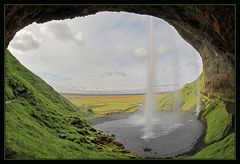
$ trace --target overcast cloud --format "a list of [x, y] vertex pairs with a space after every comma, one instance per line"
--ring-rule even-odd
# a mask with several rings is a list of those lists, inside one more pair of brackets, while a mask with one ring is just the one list
[[[10, 43], [8, 48], [20, 62], [33, 72], [41, 77], [58, 91], [63, 92], [69, 92], [94, 91], [98, 90], [105, 91], [138, 91], [146, 89], [147, 76], [148, 36], [146, 25], [146, 20], [147, 16], [127, 13], [123, 12], [101, 12], [94, 15], [59, 21], [52, 21], [42, 24], [33, 23], [18, 32]], [[179, 76], [179, 86], [183, 86], [186, 83], [194, 81], [202, 71], [202, 61], [199, 55], [188, 43], [184, 41], [172, 26], [160, 19], [154, 17], [154, 41], [155, 53], [157, 56], [157, 86], [172, 85], [176, 79], [173, 72], [178, 72]], [[176, 58], [179, 63], [174, 65]], [[172, 87], [164, 87], [168, 89]]]
[[28, 31], [23, 29], [24, 30], [22, 30], [17, 33], [19, 34], [15, 36], [14, 41], [13, 40], [11, 45], [15, 50], [24, 51], [28, 51], [33, 50], [39, 48], [40, 44], [40, 40], [37, 39], [32, 33]]
[[40, 31], [41, 31], [43, 35], [49, 34], [54, 36], [55, 38], [56, 39], [65, 42], [75, 42], [80, 44], [80, 45], [84, 43], [84, 41], [83, 34], [80, 32], [72, 32], [72, 30], [65, 21], [53, 21], [46, 24], [47, 25], [40, 26]]

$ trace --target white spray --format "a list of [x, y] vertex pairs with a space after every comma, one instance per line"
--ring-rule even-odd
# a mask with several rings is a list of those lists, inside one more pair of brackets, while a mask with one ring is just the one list
[[169, 45], [171, 46], [171, 65], [172, 77], [174, 86], [175, 94], [175, 102], [172, 111], [172, 116], [170, 121], [170, 125], [175, 124], [181, 124], [181, 119], [179, 116], [181, 115], [179, 114], [181, 111], [181, 92], [179, 88], [180, 88], [179, 84], [180, 78], [180, 70], [179, 61], [179, 57], [177, 54], [177, 52], [175, 38], [174, 32], [170, 30], [170, 27], [168, 30]]
[[143, 130], [144, 131], [144, 135], [145, 136], [141, 137], [145, 139], [154, 137], [153, 126], [153, 122], [155, 107], [155, 93], [156, 75], [156, 62], [154, 49], [153, 40], [153, 18], [150, 16], [148, 16], [148, 24], [147, 22], [148, 28], [148, 34], [149, 39], [148, 52], [148, 70], [147, 89], [145, 107], [145, 126]]

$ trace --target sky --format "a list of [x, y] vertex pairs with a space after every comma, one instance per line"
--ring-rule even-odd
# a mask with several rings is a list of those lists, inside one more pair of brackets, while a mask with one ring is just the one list
[[[149, 36], [147, 20], [150, 16], [121, 12], [100, 12], [96, 14], [83, 17], [77, 17], [73, 19], [55, 20], [41, 24], [34, 23], [17, 32], [8, 47], [10, 51], [22, 64], [34, 73], [39, 76], [59, 92], [84, 93], [100, 92], [125, 93], [136, 93], [146, 91], [147, 79]], [[173, 90], [177, 88], [181, 88], [184, 84], [194, 81], [202, 73], [202, 59], [196, 50], [182, 38], [174, 28], [162, 19], [152, 17], [153, 21], [153, 51], [156, 57], [156, 90], [161, 91]]]

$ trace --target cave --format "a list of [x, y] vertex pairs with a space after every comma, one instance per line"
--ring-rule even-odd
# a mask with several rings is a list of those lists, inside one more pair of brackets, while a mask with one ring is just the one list
[[[235, 99], [235, 6], [227, 6], [211, 5], [207, 6], [201, 5], [182, 5], [184, 6], [172, 5], [163, 6], [161, 5], [63, 5], [50, 6], [42, 5], [34, 6], [36, 5], [5, 5], [5, 48], [7, 48], [10, 42], [18, 31], [34, 22], [39, 23], [44, 23], [53, 20], [60, 20], [96, 14], [97, 12], [108, 11], [120, 12], [120, 11], [139, 14], [150, 15], [164, 20], [174, 27], [183, 38], [197, 50], [202, 58], [204, 75], [204, 89], [201, 90], [202, 94], [209, 98], [221, 98], [224, 100]], [[228, 112], [232, 113], [232, 123], [233, 127], [227, 127], [226, 131], [230, 128], [234, 131], [235, 102], [225, 101]], [[225, 138], [227, 134], [224, 133]]]
[[7, 5], [5, 8], [5, 47], [7, 47], [9, 43], [16, 33], [17, 31], [34, 22], [38, 23], [42, 23], [53, 20], [58, 20], [72, 18], [79, 16], [84, 16], [94, 14], [101, 11], [114, 11], [118, 12], [122, 11], [139, 14], [151, 15], [162, 19], [174, 26], [181, 36], [198, 51], [203, 61], [203, 68], [205, 72], [206, 79], [205, 80], [205, 89], [203, 94], [209, 97], [213, 97], [217, 96], [234, 98], [235, 88], [235, 78], [234, 74], [235, 66], [235, 6], [215, 6], [193, 5], [176, 6], [176, 5], [165, 6], [157, 5], [73, 5], [55, 6]]

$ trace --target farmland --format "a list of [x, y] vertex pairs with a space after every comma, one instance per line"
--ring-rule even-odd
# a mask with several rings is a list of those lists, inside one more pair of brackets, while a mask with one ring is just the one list
[[65, 97], [78, 107], [80, 109], [84, 111], [88, 110], [89, 111], [93, 110], [92, 111], [95, 115], [100, 116], [104, 116], [110, 114], [114, 114], [124, 112], [133, 112], [137, 110], [138, 110], [138, 108], [139, 104], [143, 104], [145, 96], [143, 95], [90, 95], [70, 94], [61, 94]]

